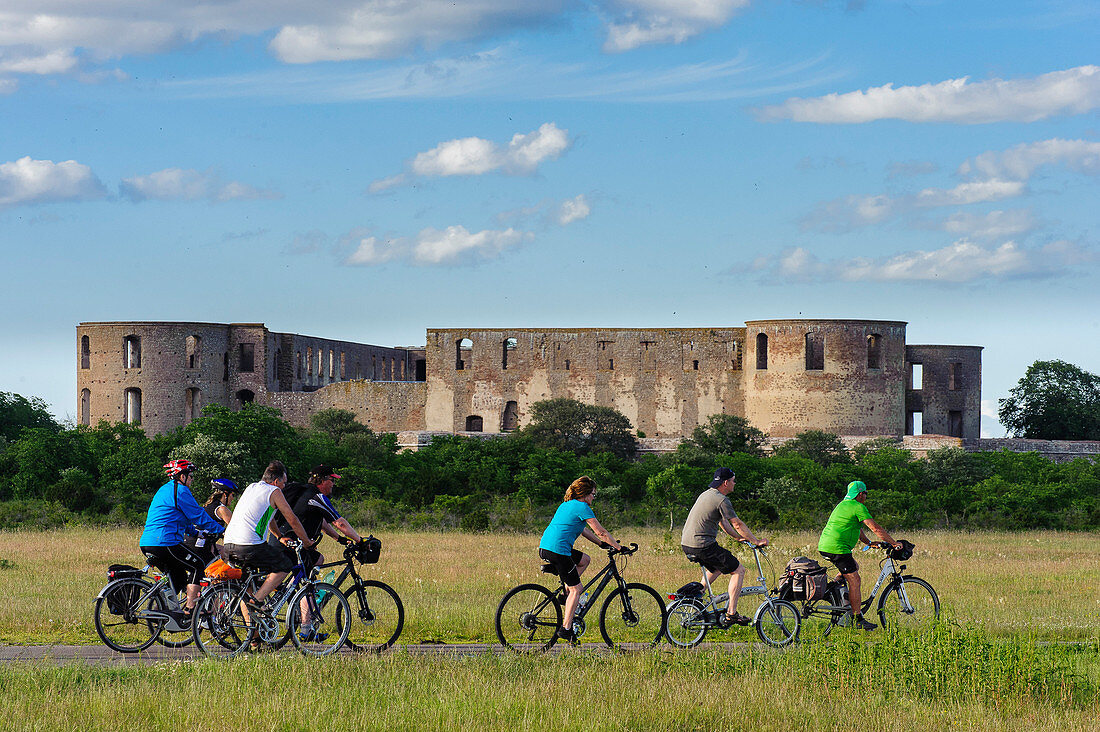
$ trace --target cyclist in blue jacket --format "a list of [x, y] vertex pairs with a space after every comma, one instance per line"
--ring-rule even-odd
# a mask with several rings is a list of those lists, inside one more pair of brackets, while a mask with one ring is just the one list
[[224, 533], [224, 527], [201, 507], [192, 495], [190, 488], [195, 467], [188, 459], [177, 459], [163, 466], [170, 480], [158, 489], [149, 507], [144, 531], [139, 542], [141, 551], [157, 566], [167, 573], [176, 590], [186, 585], [186, 603], [183, 622], [188, 623], [200, 589], [199, 583], [207, 561], [184, 541], [187, 536], [198, 531], [216, 534]]

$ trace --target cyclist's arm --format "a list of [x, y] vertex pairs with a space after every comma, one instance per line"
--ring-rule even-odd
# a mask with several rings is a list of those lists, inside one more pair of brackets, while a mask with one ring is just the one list
[[[883, 542], [887, 543], [896, 548], [900, 548], [900, 543], [895, 541], [886, 530], [881, 527], [873, 519], [869, 518], [862, 522]], [[873, 542], [866, 542], [861, 528], [861, 537], [867, 545]]]
[[582, 530], [582, 535], [598, 545], [602, 542], [609, 544], [616, 549], [621, 549], [621, 546], [600, 523], [596, 518], [591, 518], [586, 520], [587, 527]]
[[[185, 518], [197, 529], [212, 534], [222, 534], [226, 528], [209, 516], [204, 509], [200, 506], [186, 487], [181, 485], [176, 497], [176, 505]], [[189, 534], [194, 532], [188, 531]]]
[[223, 505], [215, 509], [215, 515], [227, 525], [232, 517], [232, 511], [227, 506]]
[[354, 542], [362, 541], [362, 537], [353, 529], [348, 521], [341, 517], [331, 524], [326, 521], [322, 523], [322, 529], [335, 539], [339, 539], [341, 534]]
[[281, 490], [277, 488], [270, 495], [271, 504], [281, 513], [293, 531], [303, 542], [303, 546], [308, 547], [313, 543], [306, 533], [300, 521], [286, 500]]
[[731, 519], [723, 518], [720, 523], [722, 529], [734, 539], [747, 541], [756, 546], [766, 546], [768, 542], [757, 538], [745, 523], [738, 516]]

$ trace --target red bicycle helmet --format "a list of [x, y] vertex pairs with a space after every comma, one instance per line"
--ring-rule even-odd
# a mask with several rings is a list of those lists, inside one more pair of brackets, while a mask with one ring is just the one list
[[174, 478], [185, 473], [190, 473], [195, 469], [195, 465], [190, 461], [186, 459], [177, 459], [171, 461], [163, 466], [168, 476]]

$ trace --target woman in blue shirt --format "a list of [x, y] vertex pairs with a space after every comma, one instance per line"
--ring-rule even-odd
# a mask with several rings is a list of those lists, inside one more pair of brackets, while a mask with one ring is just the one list
[[594, 481], [587, 476], [582, 476], [573, 482], [566, 491], [563, 501], [540, 539], [539, 556], [545, 561], [554, 565], [567, 589], [564, 611], [563, 626], [556, 631], [557, 637], [576, 644], [576, 637], [572, 629], [574, 615], [581, 596], [581, 575], [590, 563], [591, 557], [572, 547], [578, 536], [582, 536], [601, 547], [607, 545], [615, 549], [622, 549], [621, 545], [606, 531], [596, 518], [592, 509], [592, 503], [597, 494]]

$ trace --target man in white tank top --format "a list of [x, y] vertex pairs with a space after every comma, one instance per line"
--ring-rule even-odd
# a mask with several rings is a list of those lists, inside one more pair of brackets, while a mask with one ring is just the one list
[[268, 544], [266, 540], [269, 525], [277, 510], [306, 547], [313, 544], [280, 490], [286, 485], [287, 477], [285, 466], [279, 461], [273, 461], [267, 468], [261, 480], [248, 486], [239, 500], [224, 535], [224, 551], [231, 560], [248, 565], [269, 574], [256, 593], [255, 600], [260, 603], [280, 584], [295, 562], [288, 554]]

